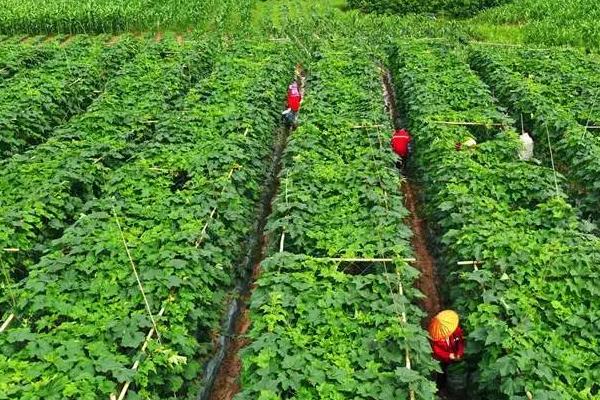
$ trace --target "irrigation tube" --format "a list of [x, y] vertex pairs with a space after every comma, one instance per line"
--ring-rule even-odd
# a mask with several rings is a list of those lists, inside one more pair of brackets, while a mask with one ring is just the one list
[[237, 287], [235, 290], [237, 298], [233, 300], [230, 304], [225, 322], [222, 328], [222, 333], [219, 337], [217, 342], [219, 349], [213, 357], [208, 363], [205, 370], [205, 375], [203, 381], [202, 390], [196, 400], [209, 400], [216, 378], [231, 344], [231, 339], [235, 332], [235, 325], [240, 313], [243, 303], [239, 298], [242, 292], [241, 287]]
[[244, 296], [248, 294], [252, 279], [252, 272], [254, 265], [258, 264], [264, 257], [264, 245], [263, 236], [266, 223], [271, 211], [272, 202], [276, 195], [279, 183], [279, 177], [282, 167], [281, 159], [291, 130], [284, 128], [278, 128], [273, 149], [270, 169], [263, 186], [263, 193], [259, 205], [258, 219], [253, 227], [254, 231], [248, 242], [248, 251], [241, 264], [241, 272], [238, 276], [233, 298], [230, 302], [225, 320], [221, 328], [221, 333], [217, 341], [218, 349], [207, 364], [202, 381], [202, 388], [196, 400], [209, 400], [213, 391], [214, 386], [220, 370], [231, 346], [232, 338], [236, 335], [235, 330], [237, 321], [244, 306]]

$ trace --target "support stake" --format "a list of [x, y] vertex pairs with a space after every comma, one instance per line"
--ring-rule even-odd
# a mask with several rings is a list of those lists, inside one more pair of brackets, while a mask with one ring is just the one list
[[383, 125], [355, 125], [357, 126], [352, 126], [351, 129], [355, 129], [372, 128], [381, 128], [386, 127]]
[[[405, 367], [409, 370], [413, 369], [412, 368], [408, 345], [405, 349]], [[398, 284], [399, 288], [398, 288], [400, 296], [404, 296], [403, 290], [403, 286], [400, 280], [400, 276], [398, 270], [396, 273], [399, 279]], [[406, 313], [404, 305], [401, 314], [401, 320], [403, 324], [407, 325], [407, 318]], [[415, 395], [414, 390], [409, 389], [410, 400], [415, 400]]]
[[281, 235], [280, 242], [279, 251], [281, 254], [284, 250], [285, 232], [284, 230]]
[[120, 235], [128, 257], [137, 282], [144, 301], [145, 305], [153, 326], [153, 328], [156, 332], [157, 337], [160, 343], [161, 338], [157, 328], [156, 322], [153, 315], [140, 278], [137, 269], [130, 253], [130, 251], [125, 239], [124, 234], [119, 221], [115, 208], [113, 208], [113, 211], [116, 223], [120, 232]]
[[431, 123], [447, 125], [470, 126], [480, 126], [493, 127], [498, 126], [496, 127], [504, 126], [504, 124], [498, 123], [491, 123], [477, 122], [455, 121], [426, 121], [430, 123]]
[[473, 260], [475, 261], [461, 261], [457, 262], [457, 265], [462, 265], [460, 266], [468, 265], [472, 265], [475, 271], [477, 271], [479, 270], [478, 266], [483, 264], [483, 262], [481, 261], [477, 261]]
[[[118, 397], [118, 398], [113, 394], [110, 395], [110, 400], [123, 400], [127, 393], [129, 387], [132, 381], [127, 381], [123, 386]], [[148, 345], [150, 340], [156, 331], [157, 335], [158, 333], [154, 326], [153, 326], [148, 333], [141, 349], [141, 353], [144, 353]], [[139, 367], [140, 363], [139, 360], [136, 360], [130, 370], [136, 371]], [[160, 319], [165, 311], [165, 307], [163, 306], [157, 315]]]
[[416, 262], [416, 258], [401, 258], [403, 259], [395, 258], [342, 258], [316, 257], [313, 259], [319, 260], [339, 262], [392, 262], [396, 260], [400, 260], [406, 262]]
[[11, 313], [6, 320], [0, 327], [0, 333], [7, 329], [7, 328], [10, 324], [14, 318], [16, 316], [12, 313]]

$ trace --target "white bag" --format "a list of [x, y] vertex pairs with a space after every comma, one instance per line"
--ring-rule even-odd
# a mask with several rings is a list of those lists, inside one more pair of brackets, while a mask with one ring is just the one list
[[533, 140], [527, 132], [523, 132], [519, 137], [521, 143], [521, 147], [519, 150], [519, 156], [520, 160], [525, 161], [529, 161], [533, 158], [534, 146]]

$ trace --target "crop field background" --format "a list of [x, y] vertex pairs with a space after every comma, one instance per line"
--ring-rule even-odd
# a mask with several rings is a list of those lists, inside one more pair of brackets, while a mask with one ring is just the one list
[[[600, 400], [600, 167], [600, 7], [596, 0], [408, 1], [326, 0], [204, 1], [0, 0], [0, 400], [122, 399], [307, 400], [375, 399]], [[448, 368], [446, 384], [438, 379], [443, 367], [432, 356], [426, 325], [430, 317], [446, 307], [458, 311], [466, 336], [466, 358]], [[302, 82], [303, 100], [297, 127], [289, 128], [281, 121], [287, 87], [296, 78]], [[392, 130], [407, 127], [413, 136], [413, 154], [401, 172], [389, 145]], [[518, 158], [521, 132], [528, 131], [535, 142], [534, 160], [523, 161]], [[477, 146], [457, 151], [456, 144], [474, 138]]]

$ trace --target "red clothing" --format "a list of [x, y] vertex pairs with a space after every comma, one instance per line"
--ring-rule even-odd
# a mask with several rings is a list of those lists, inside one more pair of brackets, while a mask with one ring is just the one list
[[391, 145], [394, 152], [399, 156], [403, 158], [408, 157], [409, 153], [409, 145], [412, 139], [409, 133], [405, 129], [401, 129], [395, 131], [393, 136], [391, 140]]
[[[456, 329], [448, 338], [440, 340], [430, 340], [432, 346], [434, 358], [445, 363], [451, 363], [462, 357], [464, 354], [465, 343], [464, 342], [463, 331], [459, 325]], [[450, 353], [454, 353], [456, 358], [455, 360], [450, 359]]]
[[301, 95], [298, 89], [298, 87], [297, 83], [294, 83], [289, 86], [287, 95], [287, 99], [288, 107], [294, 112], [298, 112], [300, 107], [301, 99]]

